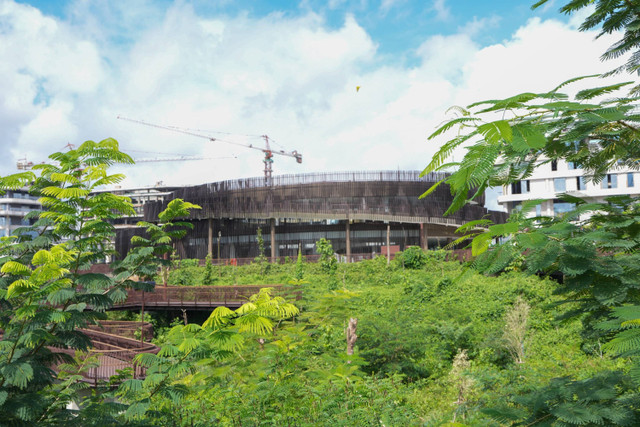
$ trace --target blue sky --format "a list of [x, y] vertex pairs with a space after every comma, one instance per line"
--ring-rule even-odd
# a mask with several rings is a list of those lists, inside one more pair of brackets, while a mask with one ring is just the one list
[[[322, 16], [328, 28], [336, 29], [342, 26], [347, 15], [353, 15], [379, 46], [379, 51], [391, 60], [413, 60], [410, 53], [429, 36], [436, 34], [455, 34], [460, 28], [473, 22], [485, 20], [489, 23], [477, 37], [476, 42], [485, 45], [499, 42], [507, 38], [520, 26], [534, 16], [564, 20], [569, 19], [558, 14], [555, 0], [533, 12], [530, 7], [533, 2], [520, 0], [496, 0], [484, 1], [470, 0], [412, 1], [408, 0], [356, 1], [339, 0], [275, 1], [201, 1], [177, 2], [191, 5], [198, 15], [203, 17], [234, 16], [246, 16], [257, 19], [272, 14], [294, 17], [312, 12]], [[40, 0], [18, 1], [36, 7], [44, 13], [70, 22], [78, 18], [73, 12], [74, 5], [80, 2], [69, 0]], [[159, 17], [163, 11], [177, 3], [169, 0], [133, 2], [146, 5], [146, 14]], [[97, 14], [110, 9], [110, 20], [119, 15], [119, 8], [109, 7], [105, 1], [88, 6]], [[153, 25], [151, 20], [140, 24]]]
[[38, 162], [70, 143], [114, 137], [136, 157], [162, 157], [153, 153], [170, 153], [200, 156], [208, 160], [173, 163], [146, 163], [122, 170], [129, 177], [124, 185], [191, 184], [261, 175], [261, 153], [222, 142], [217, 143], [118, 120], [117, 115], [194, 130], [239, 144], [259, 144], [252, 135], [268, 135], [285, 150], [303, 153], [302, 165], [284, 157], [275, 157], [274, 174], [356, 170], [423, 169], [444, 139], [427, 141], [427, 136], [444, 120], [448, 107], [525, 91], [547, 90], [569, 77], [603, 71], [612, 67], [597, 59], [613, 38], [594, 39], [595, 33], [581, 33], [575, 28], [579, 19], [560, 15], [553, 0], [544, 10], [530, 11], [530, 1], [410, 0], [354, 1], [197, 1], [169, 0], [91, 1], [87, 0], [45, 1], [0, 0], [0, 124], [4, 131], [0, 174], [13, 172], [17, 158]]

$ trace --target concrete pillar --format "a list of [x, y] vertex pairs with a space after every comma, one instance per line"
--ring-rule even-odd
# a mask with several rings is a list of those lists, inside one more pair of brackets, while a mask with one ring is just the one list
[[428, 250], [428, 238], [427, 225], [429, 224], [420, 223], [420, 245], [423, 250]]
[[213, 219], [209, 217], [208, 222], [208, 252], [207, 252], [210, 258], [213, 258]]
[[274, 262], [276, 257], [276, 251], [275, 230], [275, 219], [271, 217], [270, 224], [270, 231], [271, 251], [271, 261]]
[[390, 263], [390, 225], [391, 224], [387, 223], [387, 234], [386, 239], [387, 259], [387, 265], [391, 264]]
[[351, 252], [350, 231], [350, 220], [347, 219], [346, 224], [346, 251], [347, 263], [351, 262]]

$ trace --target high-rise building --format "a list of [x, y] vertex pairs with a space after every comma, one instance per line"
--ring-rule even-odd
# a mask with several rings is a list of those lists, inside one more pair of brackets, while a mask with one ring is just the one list
[[573, 209], [573, 205], [557, 198], [564, 193], [585, 199], [591, 202], [600, 202], [611, 196], [620, 195], [640, 196], [640, 172], [626, 168], [618, 168], [609, 172], [600, 183], [591, 182], [582, 169], [578, 168], [574, 163], [561, 160], [541, 164], [528, 179], [516, 182], [504, 187], [503, 192], [498, 198], [498, 203], [504, 207], [510, 213], [521, 205], [523, 201], [539, 199], [545, 200], [529, 213], [529, 216], [554, 216]]

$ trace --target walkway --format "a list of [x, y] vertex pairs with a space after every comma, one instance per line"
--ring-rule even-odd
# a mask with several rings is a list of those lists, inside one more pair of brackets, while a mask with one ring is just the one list
[[273, 295], [298, 300], [302, 298], [302, 292], [300, 287], [284, 285], [250, 285], [228, 286], [202, 286], [198, 287], [176, 286], [167, 286], [167, 288], [157, 284], [153, 292], [136, 291], [130, 290], [126, 301], [112, 307], [117, 310], [128, 309], [161, 310], [166, 309], [206, 310], [221, 306], [232, 308], [237, 308], [249, 300], [251, 296], [257, 293], [263, 288], [269, 287], [274, 289]]
[[[99, 382], [108, 381], [121, 370], [130, 369], [134, 378], [144, 378], [146, 373], [144, 368], [134, 363], [134, 357], [141, 353], [157, 353], [161, 349], [156, 345], [135, 339], [106, 332], [103, 330], [111, 330], [110, 321], [104, 321], [106, 327], [93, 326], [89, 329], [81, 329], [79, 330], [90, 338], [93, 346], [87, 353], [86, 358], [93, 357], [97, 359], [98, 365], [82, 372], [83, 380], [95, 387]], [[139, 331], [142, 326], [146, 336], [151, 327], [149, 323], [135, 322], [113, 322], [120, 324], [121, 329], [126, 329], [132, 333], [137, 329]], [[71, 349], [49, 348], [54, 352], [67, 354], [71, 356], [76, 356], [76, 350]]]
[[[143, 322], [121, 321], [106, 321], [80, 330], [91, 339], [93, 347], [89, 351], [86, 357], [96, 356], [98, 365], [82, 373], [84, 381], [88, 382], [95, 387], [101, 382], [108, 381], [121, 370], [130, 369], [134, 378], [144, 378], [146, 373], [144, 368], [134, 363], [135, 356], [141, 353], [157, 353], [161, 348], [144, 341], [153, 339], [153, 328], [151, 324]], [[288, 299], [302, 299], [301, 287], [281, 285], [244, 285], [240, 286], [166, 287], [158, 286], [151, 292], [129, 290], [126, 301], [112, 307], [121, 310], [129, 309], [156, 310], [170, 309], [203, 310], [222, 306], [236, 308], [247, 302], [250, 297], [266, 287], [274, 288], [273, 295], [282, 296]], [[54, 352], [75, 356], [77, 351], [70, 349], [50, 348]]]

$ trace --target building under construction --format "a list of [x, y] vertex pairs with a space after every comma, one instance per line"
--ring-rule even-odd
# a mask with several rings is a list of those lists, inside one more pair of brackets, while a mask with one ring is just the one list
[[[417, 245], [427, 249], [442, 247], [456, 238], [455, 229], [469, 221], [484, 218], [503, 223], [505, 213], [485, 210], [483, 196], [448, 217], [443, 215], [453, 200], [448, 186], [442, 185], [426, 198], [418, 199], [432, 184], [446, 177], [445, 173], [433, 173], [421, 178], [418, 171], [381, 171], [377, 172], [348, 172], [277, 176], [266, 182], [264, 178], [230, 180], [174, 189], [161, 201], [150, 201], [144, 204], [144, 221], [154, 221], [170, 200], [177, 198], [200, 205], [202, 209], [193, 210], [189, 219], [195, 226], [185, 237], [175, 244], [179, 257], [204, 259], [210, 253], [214, 259], [251, 258], [258, 256], [257, 231], [260, 227], [264, 237], [265, 255], [273, 257], [295, 257], [300, 249], [304, 255], [315, 254], [315, 242], [323, 237], [331, 240], [334, 250], [350, 259], [381, 252], [387, 245], [394, 250], [403, 250], [409, 246]], [[128, 251], [130, 238], [141, 230], [119, 229], [115, 247], [122, 256]]]

